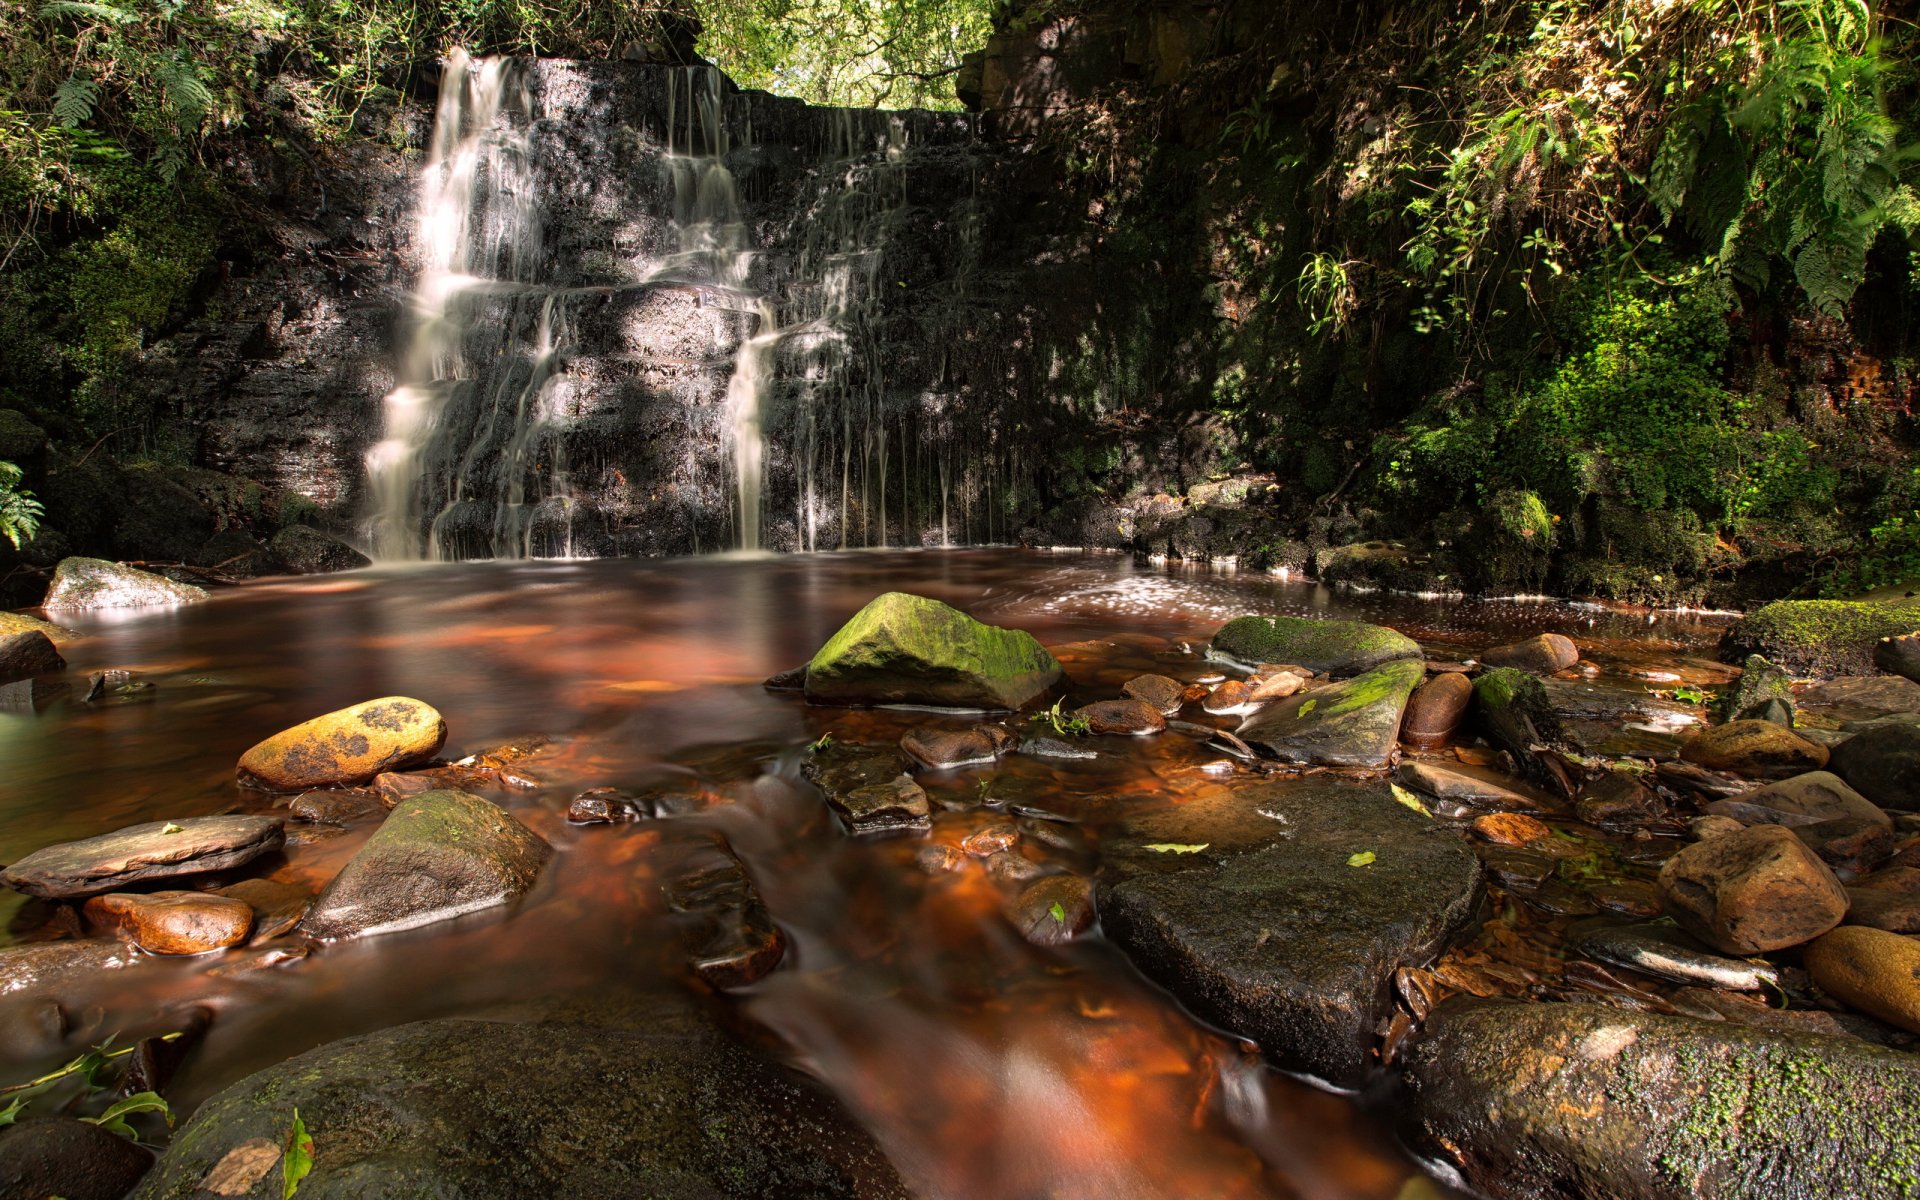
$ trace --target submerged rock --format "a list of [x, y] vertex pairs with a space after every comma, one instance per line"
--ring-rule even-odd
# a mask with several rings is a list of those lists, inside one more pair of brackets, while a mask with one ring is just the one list
[[447, 729], [441, 714], [431, 706], [409, 697], [389, 696], [357, 704], [304, 722], [258, 743], [242, 756], [237, 769], [242, 780], [275, 791], [301, 791], [313, 788], [364, 784], [387, 772], [428, 761], [446, 741]]
[[122, 1200], [154, 1164], [154, 1152], [95, 1124], [69, 1116], [29, 1117], [11, 1128], [0, 1128], [0, 1196], [25, 1200], [59, 1196], [63, 1200]]
[[1030, 737], [1021, 744], [1020, 752], [1025, 755], [1066, 760], [1093, 760], [1099, 757], [1096, 751], [1051, 737]]
[[1321, 687], [1277, 702], [1244, 722], [1237, 736], [1260, 751], [1285, 763], [1383, 768], [1392, 758], [1407, 700], [1424, 675], [1424, 664], [1417, 659], [1401, 659], [1342, 682]]
[[1016, 711], [1053, 689], [1063, 676], [1060, 664], [1028, 633], [986, 625], [936, 599], [894, 592], [882, 594], [863, 608], [824, 645], [806, 667], [805, 693], [810, 701], [828, 704], [911, 704]]
[[1828, 993], [1859, 1010], [1913, 1033], [1920, 1033], [1920, 941], [1884, 930], [1848, 925], [1823, 935], [1805, 949], [1803, 960], [1815, 983]]
[[[1024, 888], [1009, 906], [1009, 916], [1026, 940], [1037, 945], [1057, 945], [1069, 942], [1091, 928], [1095, 917], [1093, 889], [1089, 881], [1076, 875], [1056, 874], [1041, 877]], [[1014, 874], [1003, 870], [1002, 875]]]
[[1122, 686], [1122, 693], [1125, 698], [1141, 701], [1151, 705], [1160, 711], [1163, 716], [1172, 716], [1178, 713], [1185, 701], [1185, 685], [1165, 675], [1148, 674], [1135, 677]]
[[692, 926], [686, 938], [689, 965], [699, 978], [718, 990], [745, 987], [776, 969], [786, 949], [786, 938], [774, 921], [745, 867], [722, 835], [716, 834], [678, 865], [674, 875], [662, 886], [670, 911], [688, 916]]
[[1666, 862], [1658, 880], [1666, 910], [1688, 931], [1724, 953], [1745, 955], [1799, 945], [1839, 925], [1848, 908], [1847, 893], [1824, 862], [1787, 828], [1776, 825], [1758, 825], [1686, 847]]
[[209, 599], [208, 593], [199, 587], [175, 582], [164, 577], [103, 560], [77, 557], [61, 560], [42, 606], [49, 611], [83, 611], [115, 608], [181, 605]]
[[576, 796], [569, 804], [567, 819], [575, 824], [597, 824], [656, 819], [687, 815], [702, 811], [707, 807], [707, 801], [699, 795], [677, 789], [661, 787], [637, 792], [609, 786], [589, 789]]
[[1423, 762], [1403, 762], [1396, 770], [1395, 777], [1401, 784], [1436, 798], [1470, 806], [1513, 812], [1536, 812], [1548, 810], [1549, 806], [1517, 790], [1487, 781], [1470, 774]]
[[[135, 1197], [139, 1200], [168, 1200], [205, 1193], [201, 1185], [223, 1162], [253, 1145], [281, 1146], [296, 1108], [316, 1147], [312, 1171], [298, 1187], [301, 1200], [428, 1194], [448, 1200], [523, 1200], [528, 1197], [726, 1197], [893, 1198], [907, 1193], [877, 1148], [826, 1093], [796, 1074], [768, 1064], [697, 1021], [672, 1011], [633, 1013], [634, 1029], [570, 1024], [523, 1024], [459, 1019], [418, 1022], [326, 1045], [241, 1080], [205, 1103], [178, 1133]], [[278, 1198], [283, 1191], [276, 1166], [236, 1195]]]
[[280, 818], [261, 816], [217, 816], [145, 823], [100, 836], [51, 846], [24, 857], [0, 874], [0, 883], [31, 895], [55, 899], [78, 898], [122, 890], [133, 884], [226, 870], [244, 864], [281, 846], [284, 838]]
[[1158, 733], [1166, 730], [1167, 722], [1158, 707], [1140, 700], [1126, 699], [1102, 701], [1084, 706], [1074, 712], [1074, 716], [1086, 721], [1091, 734], [1133, 736]]
[[1737, 662], [1757, 654], [1788, 671], [1808, 676], [1871, 675], [1874, 649], [1882, 638], [1903, 636], [1920, 628], [1920, 601], [1878, 601], [1792, 600], [1772, 602], [1746, 615], [1723, 633], [1719, 654], [1724, 661]]
[[254, 924], [254, 911], [247, 902], [236, 898], [192, 891], [163, 891], [152, 893], [112, 893], [87, 900], [85, 907], [86, 916], [97, 924], [113, 930], [143, 950], [156, 955], [195, 955], [227, 948], [245, 942]]
[[1388, 1014], [1390, 981], [1397, 967], [1427, 963], [1472, 921], [1480, 895], [1480, 863], [1456, 835], [1397, 802], [1386, 785], [1312, 779], [1249, 787], [1215, 808], [1170, 814], [1153, 827], [1152, 840], [1203, 847], [1195, 853], [1145, 851], [1111, 862], [1098, 894], [1105, 932], [1145, 971], [1206, 1018], [1258, 1042], [1278, 1063], [1342, 1084], [1358, 1083], [1368, 1068], [1376, 1024]]
[[1580, 789], [1576, 803], [1576, 811], [1581, 820], [1602, 828], [1629, 828], [1646, 822], [1660, 815], [1664, 806], [1656, 793], [1631, 774], [1618, 770], [1608, 770], [1597, 778], [1585, 782]]
[[1909, 1194], [1920, 1173], [1920, 1137], [1908, 1115], [1920, 1101], [1920, 1058], [1848, 1038], [1771, 1033], [1742, 1024], [1626, 1011], [1602, 1004], [1450, 1000], [1437, 1008], [1407, 1060], [1403, 1114], [1415, 1149], [1453, 1164], [1477, 1193], [1501, 1200], [1606, 1197], [1616, 1200], [1889, 1200]]
[[371, 565], [371, 559], [363, 553], [327, 534], [307, 526], [293, 525], [278, 531], [271, 540], [268, 547], [274, 557], [293, 574], [319, 574], [353, 570]]
[[1488, 667], [1517, 669], [1540, 675], [1550, 675], [1573, 666], [1579, 661], [1579, 649], [1572, 640], [1560, 634], [1546, 633], [1519, 642], [1492, 648], [1481, 654], [1481, 661]]
[[1249, 666], [1262, 663], [1297, 664], [1313, 672], [1341, 678], [1360, 674], [1397, 659], [1423, 659], [1419, 644], [1394, 629], [1355, 621], [1310, 619], [1282, 616], [1273, 617], [1243, 616], [1228, 623], [1212, 638], [1213, 653]]
[[993, 725], [958, 731], [927, 728], [916, 728], [903, 735], [900, 742], [901, 749], [921, 765], [935, 770], [993, 762], [1002, 753], [1010, 749], [1018, 738], [1003, 726]]
[[1681, 755], [1684, 760], [1709, 768], [1757, 778], [1780, 778], [1818, 770], [1828, 765], [1829, 755], [1827, 748], [1771, 721], [1744, 719], [1705, 729], [1682, 745]]
[[0, 683], [7, 683], [61, 670], [67, 665], [52, 640], [42, 633], [33, 629], [9, 634], [0, 631]]
[[1779, 983], [1779, 971], [1771, 965], [1719, 955], [1677, 927], [1662, 923], [1619, 925], [1602, 922], [1569, 931], [1569, 948], [1599, 960], [1674, 982], [1752, 992]]
[[90, 939], [82, 941], [70, 940], [31, 943], [0, 949], [0, 997], [21, 992], [46, 992], [55, 990], [70, 981], [98, 972], [128, 966], [135, 953], [117, 941], [105, 939]]
[[442, 789], [402, 801], [318, 897], [298, 928], [315, 939], [333, 940], [408, 929], [513, 901], [531, 889], [552, 852], [547, 843], [496, 805], [466, 793]]

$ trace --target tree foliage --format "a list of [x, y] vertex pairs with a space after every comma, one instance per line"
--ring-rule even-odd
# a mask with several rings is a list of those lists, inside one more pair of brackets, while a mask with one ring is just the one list
[[983, 45], [990, 30], [995, 0], [699, 0], [703, 32], [700, 49], [746, 86], [799, 97], [814, 103], [846, 106], [958, 108], [953, 83], [963, 53]]

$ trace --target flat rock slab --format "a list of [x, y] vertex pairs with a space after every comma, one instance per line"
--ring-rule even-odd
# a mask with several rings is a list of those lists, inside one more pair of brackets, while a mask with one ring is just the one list
[[885, 834], [922, 831], [931, 827], [930, 803], [923, 789], [907, 773], [911, 762], [895, 749], [847, 744], [836, 744], [812, 754], [802, 766], [803, 776], [820, 787], [829, 806], [845, 821], [850, 831], [856, 835]]
[[510, 902], [531, 889], [552, 852], [550, 846], [497, 805], [463, 792], [438, 790], [403, 800], [319, 896], [298, 929], [312, 937], [330, 940], [408, 929]]
[[1297, 664], [1317, 674], [1327, 674], [1337, 678], [1354, 676], [1399, 659], [1425, 659], [1419, 644], [1394, 629], [1355, 621], [1323, 620], [1282, 616], [1272, 617], [1248, 616], [1232, 620], [1214, 636], [1210, 647], [1215, 655], [1250, 667], [1263, 663]]
[[1503, 1200], [1588, 1197], [1640, 1200], [1889, 1200], [1910, 1195], [1920, 1175], [1920, 1129], [1910, 1117], [1920, 1103], [1920, 1057], [1847, 1038], [1778, 1034], [1734, 1023], [1626, 1011], [1601, 1004], [1454, 1001], [1435, 1009], [1424, 1037], [1408, 1054], [1403, 1118], [1416, 1149], [1454, 1164], [1477, 1193]]
[[173, 606], [207, 600], [209, 594], [199, 587], [178, 583], [160, 576], [104, 560], [76, 557], [61, 560], [42, 606], [49, 611], [82, 611], [113, 608]]
[[116, 940], [91, 939], [82, 941], [66, 940], [26, 944], [0, 949], [0, 997], [21, 993], [45, 993], [54, 991], [67, 982], [104, 970], [118, 969], [130, 965], [136, 953]]
[[28, 855], [0, 874], [0, 883], [31, 895], [54, 899], [80, 898], [121, 890], [133, 884], [220, 871], [240, 866], [282, 845], [284, 835], [280, 818], [263, 816], [213, 816], [170, 822], [149, 822], [100, 836], [52, 846]]
[[[1111, 858], [1098, 892], [1105, 932], [1144, 970], [1205, 1017], [1254, 1040], [1278, 1063], [1341, 1084], [1356, 1084], [1368, 1070], [1376, 1023], [1388, 1012], [1390, 982], [1396, 967], [1428, 963], [1473, 921], [1481, 894], [1481, 865], [1459, 836], [1397, 802], [1386, 785], [1310, 778], [1248, 787], [1216, 802], [1157, 815], [1137, 827], [1138, 843]], [[1149, 844], [1203, 848], [1191, 852], [1147, 850]], [[1369, 865], [1348, 865], [1371, 853]]]
[[908, 704], [1015, 711], [1049, 692], [1062, 679], [1062, 665], [1028, 633], [986, 625], [939, 600], [903, 593], [884, 593], [865, 606], [821, 648], [807, 666], [804, 687], [808, 701], [826, 704], [859, 705]]
[[1409, 698], [1424, 676], [1424, 664], [1417, 659], [1401, 659], [1346, 680], [1278, 701], [1246, 721], [1237, 732], [1239, 737], [1260, 751], [1285, 763], [1377, 768], [1389, 763], [1397, 742], [1401, 719]]
[[[244, 1079], [209, 1100], [180, 1131], [136, 1193], [137, 1200], [174, 1200], [209, 1195], [202, 1185], [221, 1165], [257, 1144], [283, 1145], [296, 1107], [316, 1147], [312, 1172], [299, 1185], [300, 1200], [335, 1200], [428, 1195], [447, 1200], [522, 1200], [529, 1197], [902, 1197], [906, 1190], [873, 1143], [824, 1092], [791, 1072], [772, 1066], [697, 1022], [666, 1016], [642, 1031], [573, 1024], [523, 1024], [469, 1020], [428, 1020], [326, 1045]], [[225, 1195], [278, 1200], [284, 1188], [277, 1162], [254, 1181]]]

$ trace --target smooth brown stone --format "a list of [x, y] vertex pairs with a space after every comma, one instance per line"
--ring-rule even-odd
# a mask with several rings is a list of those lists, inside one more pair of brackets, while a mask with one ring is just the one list
[[228, 948], [246, 940], [254, 923], [254, 910], [245, 900], [215, 894], [186, 891], [164, 891], [144, 894], [116, 893], [94, 897], [84, 904], [88, 919], [125, 937], [146, 952], [159, 955], [195, 955]]
[[1487, 650], [1480, 658], [1486, 666], [1514, 668], [1541, 675], [1549, 675], [1573, 667], [1579, 660], [1579, 650], [1571, 640], [1562, 635], [1549, 633]]
[[448, 731], [439, 711], [423, 702], [406, 697], [390, 696], [364, 702], [309, 720], [262, 741], [242, 755], [237, 769], [242, 781], [277, 791], [298, 791], [327, 786], [348, 786], [370, 782], [382, 774], [429, 760], [443, 745]]
[[1203, 711], [1214, 715], [1239, 712], [1253, 703], [1253, 688], [1245, 682], [1234, 680], [1222, 682], [1203, 702]]
[[1088, 880], [1072, 875], [1049, 875], [1027, 886], [1012, 903], [1010, 915], [1015, 925], [1029, 942], [1039, 945], [1058, 945], [1071, 941], [1091, 927], [1095, 916], [1092, 886]]
[[1186, 686], [1164, 675], [1149, 674], [1136, 677], [1122, 686], [1123, 697], [1148, 703], [1168, 717], [1177, 713], [1185, 701]]
[[1444, 744], [1461, 724], [1473, 695], [1472, 681], [1464, 674], [1450, 672], [1432, 676], [1412, 693], [1402, 722], [1400, 740], [1408, 745], [1429, 748]]
[[1250, 700], [1256, 702], [1287, 698], [1308, 687], [1313, 677], [1302, 669], [1298, 671], [1283, 669], [1269, 671], [1263, 667], [1261, 672], [1249, 678], [1248, 683], [1251, 688]]
[[990, 726], [965, 730], [922, 728], [910, 729], [900, 740], [901, 749], [922, 765], [935, 770], [961, 766], [993, 762], [1001, 752], [1009, 748], [1014, 738], [1002, 726]]
[[1847, 893], [1828, 867], [1785, 826], [1761, 825], [1693, 844], [1675, 854], [1661, 869], [1659, 880], [1665, 910], [1690, 932], [1724, 953], [1748, 955], [1795, 946], [1825, 933], [1841, 922], [1848, 908]]
[[1602, 828], [1628, 826], [1646, 822], [1659, 816], [1664, 808], [1659, 797], [1636, 778], [1624, 772], [1610, 770], [1598, 778], [1587, 782], [1581, 787], [1576, 802], [1576, 811], [1581, 820]]
[[1920, 1033], [1920, 941], [1887, 931], [1849, 925], [1834, 930], [1808, 945], [1802, 958], [1806, 967], [1819, 988], [1859, 1010], [1910, 1032]]
[[1828, 749], [1772, 722], [1748, 719], [1707, 728], [1683, 744], [1680, 754], [1685, 761], [1709, 768], [1757, 778], [1785, 778], [1819, 770], [1828, 764]]
[[1090, 732], [1097, 734], [1140, 735], [1158, 733], [1166, 729], [1166, 719], [1159, 710], [1140, 700], [1112, 700], [1093, 703], [1076, 710], [1075, 714], [1088, 722]]
[[1492, 843], [1509, 846], [1522, 847], [1551, 836], [1551, 829], [1533, 817], [1518, 813], [1503, 812], [1483, 815], [1474, 819], [1470, 827], [1476, 835]]

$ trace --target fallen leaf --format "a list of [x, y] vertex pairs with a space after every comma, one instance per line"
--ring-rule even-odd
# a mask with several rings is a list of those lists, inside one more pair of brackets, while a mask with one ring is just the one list
[[176, 834], [184, 831], [183, 827], [177, 824], [169, 822], [165, 824], [160, 832], [164, 835]]
[[1057, 923], [1065, 924], [1067, 917], [1066, 912], [1062, 904], [1056, 901], [1050, 906], [1049, 913]]
[[1192, 854], [1201, 852], [1208, 848], [1211, 843], [1193, 844], [1163, 843], [1152, 843], [1145, 846], [1147, 850], [1158, 853]]
[[1390, 784], [1391, 790], [1395, 800], [1404, 806], [1424, 816], [1432, 817], [1430, 809], [1423, 803], [1417, 795], [1397, 784]]
[[292, 1123], [288, 1133], [282, 1164], [283, 1191], [282, 1200], [291, 1200], [301, 1182], [312, 1170], [315, 1145], [306, 1128], [297, 1108], [293, 1112]]
[[1371, 851], [1363, 851], [1350, 856], [1346, 864], [1351, 867], [1366, 867], [1376, 862], [1376, 854]]
[[239, 1196], [247, 1194], [271, 1169], [280, 1158], [280, 1148], [269, 1139], [257, 1138], [238, 1145], [221, 1158], [200, 1183], [200, 1188], [219, 1196]]

